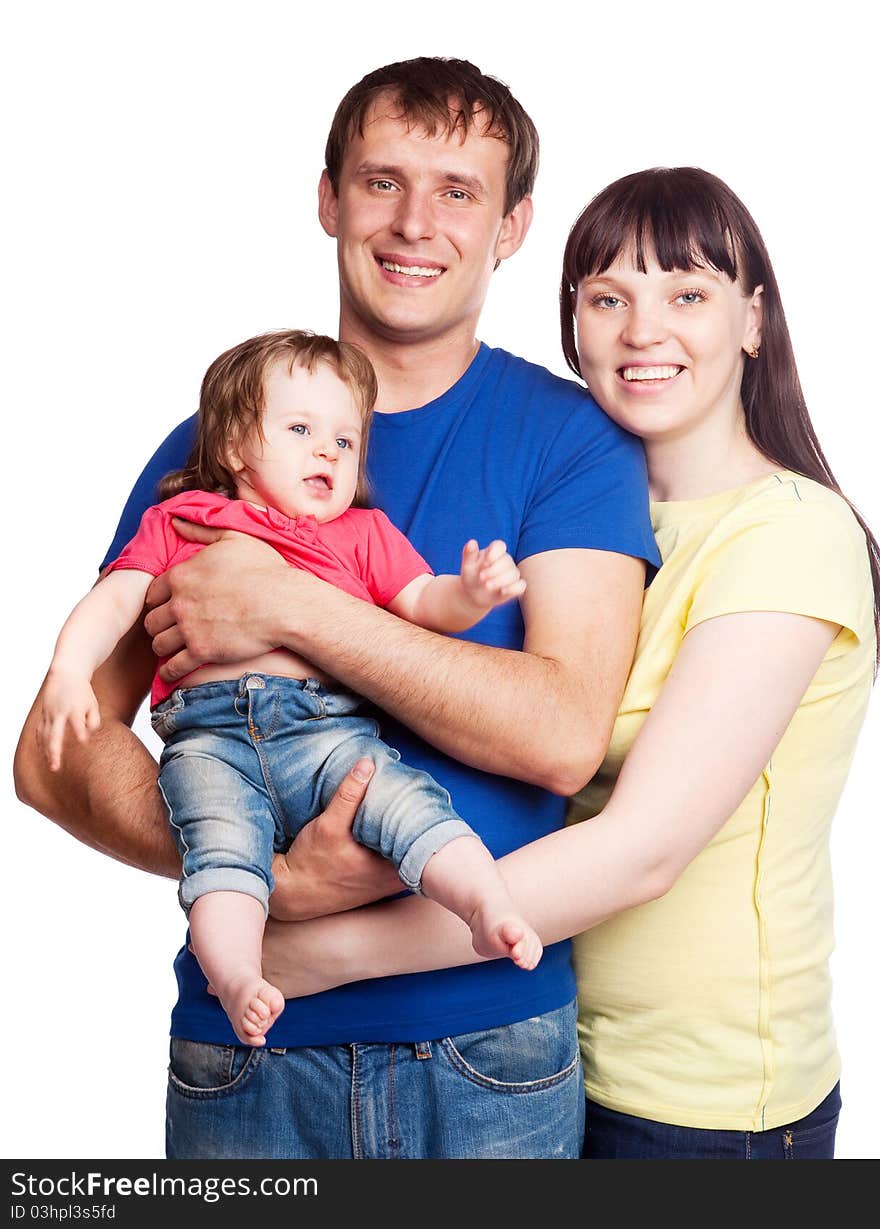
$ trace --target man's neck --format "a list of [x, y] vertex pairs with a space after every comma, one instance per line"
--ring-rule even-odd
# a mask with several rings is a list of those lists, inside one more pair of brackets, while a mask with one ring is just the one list
[[479, 344], [472, 335], [402, 343], [365, 333], [340, 321], [340, 339], [358, 345], [368, 356], [375, 370], [379, 387], [376, 410], [385, 413], [394, 413], [420, 408], [443, 395], [459, 380], [475, 357]]

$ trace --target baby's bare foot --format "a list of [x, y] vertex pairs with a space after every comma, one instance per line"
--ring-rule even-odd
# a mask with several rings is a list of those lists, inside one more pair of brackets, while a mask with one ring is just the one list
[[283, 996], [277, 988], [262, 978], [244, 980], [229, 986], [219, 996], [237, 1037], [244, 1044], [258, 1047], [265, 1045], [265, 1036], [283, 1010], [285, 1003]]
[[489, 957], [509, 957], [517, 966], [526, 970], [534, 969], [540, 960], [543, 952], [543, 946], [536, 932], [519, 915], [510, 915], [500, 918], [496, 916], [485, 916], [478, 910], [471, 916], [470, 923], [474, 949], [481, 955]]

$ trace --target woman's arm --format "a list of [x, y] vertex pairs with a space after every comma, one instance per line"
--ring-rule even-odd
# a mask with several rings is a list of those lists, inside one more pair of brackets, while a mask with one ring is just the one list
[[[839, 628], [821, 620], [790, 614], [744, 613], [707, 620], [688, 632], [660, 695], [632, 747], [607, 807], [595, 818], [550, 835], [505, 857], [498, 863], [515, 901], [547, 945], [587, 929], [617, 912], [664, 895], [742, 801], [767, 764]], [[307, 994], [347, 981], [477, 962], [466, 925], [433, 902], [415, 897], [313, 922], [271, 925], [264, 950], [264, 973], [289, 996]]]

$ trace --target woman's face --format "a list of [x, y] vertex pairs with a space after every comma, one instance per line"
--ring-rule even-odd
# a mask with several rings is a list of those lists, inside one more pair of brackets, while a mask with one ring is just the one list
[[746, 295], [741, 284], [710, 268], [665, 273], [651, 254], [644, 273], [637, 270], [633, 248], [627, 248], [605, 273], [583, 279], [577, 290], [576, 308], [578, 353], [581, 373], [599, 404], [621, 426], [646, 440], [678, 439], [716, 417], [720, 427], [730, 426], [741, 413], [740, 391], [745, 349], [760, 344], [762, 286]]

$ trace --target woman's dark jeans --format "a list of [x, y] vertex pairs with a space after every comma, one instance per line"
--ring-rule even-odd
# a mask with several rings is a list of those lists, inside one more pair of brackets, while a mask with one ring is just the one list
[[584, 1159], [707, 1159], [772, 1160], [833, 1159], [835, 1135], [841, 1106], [839, 1083], [818, 1107], [799, 1121], [760, 1132], [745, 1132], [684, 1127], [661, 1123], [616, 1112], [587, 1100]]

